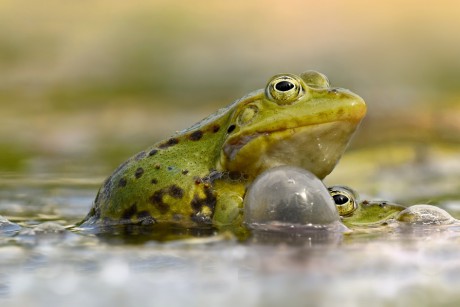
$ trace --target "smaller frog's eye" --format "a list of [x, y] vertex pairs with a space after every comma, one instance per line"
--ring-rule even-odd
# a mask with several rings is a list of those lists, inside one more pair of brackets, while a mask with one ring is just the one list
[[336, 205], [336, 207], [340, 216], [345, 216], [349, 215], [357, 209], [357, 202], [356, 197], [353, 192], [353, 191], [345, 187], [335, 186], [337, 187], [332, 187], [328, 188], [329, 191]]
[[297, 79], [290, 75], [278, 75], [271, 80], [266, 88], [266, 92], [267, 96], [276, 102], [281, 105], [291, 104], [301, 96], [302, 92], [302, 87], [301, 83]]
[[336, 205], [343, 205], [350, 201], [350, 200], [347, 195], [341, 194], [335, 194], [334, 196], [333, 194], [334, 203], [335, 201]]

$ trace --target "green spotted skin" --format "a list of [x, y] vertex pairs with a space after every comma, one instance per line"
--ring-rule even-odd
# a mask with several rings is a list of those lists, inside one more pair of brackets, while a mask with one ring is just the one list
[[226, 133], [225, 128], [228, 118], [224, 117], [216, 120], [193, 131], [187, 132], [156, 144], [147, 150], [143, 151], [121, 164], [110, 177], [106, 179], [95, 200], [94, 205], [86, 220], [86, 224], [102, 221], [106, 223], [146, 223], [171, 221], [185, 223], [191, 221], [200, 222], [210, 222], [211, 212], [215, 209], [216, 201], [216, 195], [212, 188], [212, 183], [223, 174], [215, 170], [216, 162], [219, 152], [218, 148], [222, 146], [223, 137]]
[[366, 111], [365, 103], [360, 97], [346, 90], [330, 87], [326, 76], [313, 71], [307, 71], [299, 76], [288, 74], [282, 74], [272, 77], [265, 88], [251, 93], [189, 128], [153, 145], [122, 163], [105, 181], [99, 191], [90, 212], [79, 226], [130, 224], [177, 223], [184, 226], [203, 225], [225, 225], [241, 223], [242, 219], [244, 193], [249, 184], [263, 171], [271, 167], [287, 164], [299, 166], [309, 170], [322, 179], [330, 173], [341, 156]]

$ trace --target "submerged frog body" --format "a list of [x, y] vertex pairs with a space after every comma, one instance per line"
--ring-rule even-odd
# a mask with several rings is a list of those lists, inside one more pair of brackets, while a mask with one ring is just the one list
[[352, 229], [356, 227], [371, 227], [391, 224], [393, 227], [406, 226], [456, 226], [460, 225], [460, 220], [456, 219], [446, 211], [434, 205], [422, 204], [411, 205], [407, 207], [385, 201], [366, 201], [359, 202], [356, 192], [347, 187], [341, 186], [333, 186], [328, 188], [331, 195], [335, 203], [337, 210], [341, 217], [341, 220], [344, 224]]
[[361, 202], [358, 199], [357, 193], [353, 190], [347, 187], [341, 186], [329, 187], [329, 191], [334, 200], [338, 211], [344, 224], [352, 228], [358, 226], [376, 226], [384, 224], [390, 220], [395, 218], [401, 212], [407, 208], [398, 204], [390, 203], [386, 201], [367, 201], [365, 200]]
[[101, 187], [90, 211], [80, 226], [123, 224], [146, 224], [170, 222], [186, 226], [205, 224], [224, 225], [242, 222], [243, 200], [247, 186], [264, 170], [280, 165], [298, 166], [310, 171], [321, 179], [330, 173], [340, 158], [355, 130], [366, 113], [366, 105], [360, 97], [346, 90], [330, 87], [329, 82], [325, 76], [312, 70], [299, 75], [282, 74], [272, 77], [265, 88], [251, 93], [189, 128], [135, 155], [120, 165]]

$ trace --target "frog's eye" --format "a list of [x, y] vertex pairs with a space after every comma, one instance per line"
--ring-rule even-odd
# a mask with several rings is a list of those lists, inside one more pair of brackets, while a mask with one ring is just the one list
[[345, 187], [335, 186], [337, 187], [332, 187], [328, 188], [329, 191], [336, 205], [336, 207], [340, 216], [346, 216], [354, 212], [357, 208], [357, 202], [356, 197], [353, 192], [353, 191]]
[[292, 76], [288, 75], [279, 75], [272, 79], [267, 86], [266, 91], [267, 96], [276, 102], [281, 105], [291, 104], [301, 96], [302, 92], [302, 87], [301, 83], [297, 79]]

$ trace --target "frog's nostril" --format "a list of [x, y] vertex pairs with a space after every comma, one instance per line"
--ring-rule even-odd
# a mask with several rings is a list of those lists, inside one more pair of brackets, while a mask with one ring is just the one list
[[291, 90], [293, 87], [294, 89], [294, 84], [288, 81], [280, 81], [275, 85], [275, 89], [279, 91], [284, 92]]

